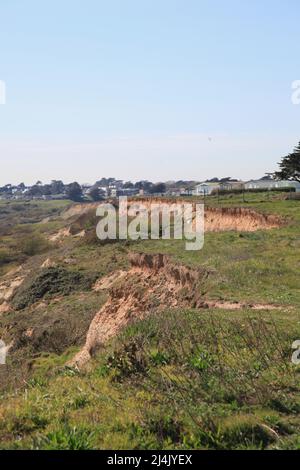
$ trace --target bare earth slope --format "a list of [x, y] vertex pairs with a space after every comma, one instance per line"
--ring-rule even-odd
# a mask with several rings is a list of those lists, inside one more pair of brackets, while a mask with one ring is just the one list
[[211, 308], [234, 309], [247, 308], [271, 310], [277, 308], [272, 305], [252, 305], [240, 303], [206, 301], [204, 296], [201, 296], [199, 286], [210, 274], [208, 270], [198, 268], [194, 269], [181, 265], [174, 264], [167, 255], [159, 254], [148, 254], [130, 253], [131, 270], [127, 271], [118, 271], [99, 280], [94, 286], [95, 290], [109, 289], [109, 297], [107, 301], [91, 322], [84, 347], [69, 364], [80, 367], [89, 360], [93, 351], [119, 332], [125, 326], [132, 321], [143, 318], [153, 311], [157, 312], [172, 308]]
[[110, 295], [108, 300], [102, 308], [95, 316], [90, 326], [85, 344], [82, 350], [77, 354], [72, 363], [80, 366], [88, 360], [93, 350], [111, 337], [117, 334], [120, 329], [134, 319], [141, 319], [153, 310], [158, 311], [171, 307], [175, 308], [200, 304], [201, 300], [196, 298], [196, 284], [208, 275], [208, 271], [195, 270], [182, 266], [178, 266], [171, 262], [167, 256], [160, 254], [155, 255], [137, 254], [130, 254], [131, 268], [128, 272], [121, 271], [103, 279], [95, 285], [95, 289], [101, 289], [110, 288]]
[[[279, 216], [260, 213], [248, 208], [236, 207], [225, 208], [211, 207], [205, 207], [205, 232], [226, 231], [248, 231], [250, 232], [262, 229], [262, 230], [277, 228], [283, 225], [283, 221]], [[76, 219], [88, 214], [95, 214], [96, 210], [100, 203], [93, 203], [91, 204], [77, 204], [65, 211], [62, 215], [63, 219], [68, 220], [72, 219], [73, 224]], [[142, 204], [147, 210], [151, 211], [151, 204], [177, 204], [181, 205], [189, 201], [169, 199], [145, 198], [141, 199], [129, 200], [129, 203]]]

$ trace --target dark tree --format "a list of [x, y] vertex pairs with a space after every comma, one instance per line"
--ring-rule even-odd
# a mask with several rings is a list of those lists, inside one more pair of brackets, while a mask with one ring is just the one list
[[43, 195], [43, 193], [41, 187], [41, 186], [37, 185], [33, 185], [27, 192], [28, 195], [30, 196], [34, 196], [39, 197]]
[[82, 191], [81, 186], [76, 182], [74, 182], [66, 186], [66, 194], [68, 198], [72, 200], [77, 201], [81, 200], [82, 196]]
[[153, 183], [146, 180], [142, 180], [135, 183], [134, 186], [135, 188], [140, 190], [149, 191], [150, 189], [153, 185]]
[[207, 179], [206, 182], [212, 183], [216, 183], [219, 182], [219, 178], [215, 177], [211, 179]]
[[300, 142], [294, 149], [293, 153], [289, 154], [290, 155], [285, 156], [279, 164], [280, 170], [274, 173], [275, 178], [281, 180], [291, 180], [300, 181]]
[[134, 188], [134, 186], [132, 182], [130, 181], [128, 181], [124, 183], [123, 188], [128, 189]]
[[10, 184], [8, 184], [0, 188], [0, 192], [5, 194], [7, 195], [11, 195], [12, 193], [12, 185]]
[[151, 194], [160, 193], [165, 193], [166, 191], [166, 187], [165, 183], [156, 183], [158, 184], [152, 184], [154, 185], [150, 188], [150, 192]]
[[224, 178], [220, 178], [219, 182], [223, 183], [230, 182], [236, 182], [237, 180], [230, 177], [222, 177]]
[[99, 201], [103, 200], [103, 191], [99, 188], [95, 186], [96, 187], [92, 187], [89, 192], [89, 196], [91, 197], [93, 201]]
[[42, 195], [50, 195], [52, 194], [51, 190], [51, 186], [48, 184], [46, 184], [41, 187], [41, 191]]
[[60, 194], [64, 193], [65, 187], [64, 183], [60, 180], [52, 180], [51, 183], [51, 194], [55, 195], [56, 194]]

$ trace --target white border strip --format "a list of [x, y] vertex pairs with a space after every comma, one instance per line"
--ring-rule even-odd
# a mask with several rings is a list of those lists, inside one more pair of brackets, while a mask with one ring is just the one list
[[4, 81], [0, 80], [0, 106], [2, 103], [2, 105], [6, 104], [6, 83]]

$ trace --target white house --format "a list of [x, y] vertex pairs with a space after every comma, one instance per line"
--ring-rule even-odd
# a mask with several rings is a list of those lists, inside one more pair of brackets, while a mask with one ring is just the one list
[[220, 190], [232, 191], [236, 190], [240, 190], [244, 189], [244, 182], [242, 181], [232, 181], [228, 180], [230, 181], [221, 182], [220, 185]]
[[283, 180], [275, 181], [277, 180], [267, 179], [263, 179], [259, 180], [252, 180], [245, 183], [245, 189], [263, 189], [267, 190], [285, 188], [295, 188], [295, 192], [300, 192], [300, 182], [295, 181]]
[[220, 189], [220, 184], [216, 182], [216, 183], [203, 182], [196, 185], [193, 191], [193, 195], [197, 196], [198, 195], [209, 195], [214, 191]]

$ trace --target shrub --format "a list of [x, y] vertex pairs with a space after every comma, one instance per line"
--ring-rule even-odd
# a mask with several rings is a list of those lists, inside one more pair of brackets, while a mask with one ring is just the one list
[[36, 234], [30, 234], [21, 240], [20, 245], [20, 249], [21, 253], [26, 255], [28, 256], [32, 256], [43, 253], [48, 250], [50, 246], [48, 242], [43, 236]]
[[12, 301], [13, 306], [18, 310], [23, 309], [31, 305], [45, 296], [50, 296], [56, 294], [67, 295], [76, 290], [85, 290], [90, 288], [95, 279], [95, 276], [88, 276], [81, 273], [67, 270], [61, 267], [50, 267], [41, 270], [37, 276], [28, 284], [26, 283], [18, 289]]
[[138, 340], [132, 340], [122, 345], [122, 347], [113, 354], [108, 357], [107, 365], [115, 370], [116, 374], [116, 380], [121, 380], [133, 375], [139, 374], [143, 374], [147, 373], [148, 367], [147, 363], [142, 346]]

